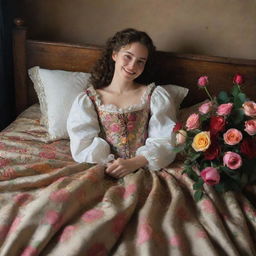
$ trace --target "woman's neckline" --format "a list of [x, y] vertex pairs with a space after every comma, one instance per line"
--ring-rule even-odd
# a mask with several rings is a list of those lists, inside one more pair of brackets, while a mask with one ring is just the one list
[[116, 112], [121, 113], [129, 112], [137, 110], [144, 108], [144, 107], [147, 102], [148, 96], [153, 86], [155, 86], [155, 83], [150, 83], [145, 90], [142, 95], [140, 99], [139, 103], [131, 105], [124, 107], [119, 107], [114, 104], [103, 104], [102, 101], [101, 96], [92, 85], [90, 86], [91, 90], [91, 91], [95, 97], [95, 102], [99, 109], [108, 111], [112, 112]]

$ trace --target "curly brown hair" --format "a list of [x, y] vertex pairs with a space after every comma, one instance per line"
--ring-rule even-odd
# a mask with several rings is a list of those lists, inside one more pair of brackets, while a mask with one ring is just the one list
[[107, 41], [106, 46], [103, 52], [101, 57], [96, 64], [93, 69], [90, 79], [90, 83], [97, 89], [105, 87], [111, 83], [114, 73], [115, 63], [112, 58], [112, 54], [114, 51], [118, 52], [121, 47], [128, 45], [135, 42], [138, 42], [145, 46], [148, 50], [148, 58], [143, 72], [135, 81], [139, 83], [146, 83], [150, 82], [150, 71], [152, 67], [153, 60], [155, 51], [155, 47], [152, 40], [146, 32], [136, 30], [136, 29], [129, 28], [118, 32], [111, 38]]

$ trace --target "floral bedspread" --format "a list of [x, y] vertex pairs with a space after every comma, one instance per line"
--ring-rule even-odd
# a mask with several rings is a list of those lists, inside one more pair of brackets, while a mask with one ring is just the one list
[[177, 161], [169, 167], [159, 172], [151, 172], [142, 169], [119, 180], [108, 177], [104, 173], [104, 169], [101, 165], [78, 164], [73, 161], [70, 153], [68, 140], [61, 140], [53, 142], [48, 141], [45, 128], [40, 125], [39, 118], [40, 113], [38, 105], [33, 105], [6, 129], [0, 133], [0, 256], [69, 255], [97, 256], [110, 255], [120, 256], [151, 255], [187, 255], [192, 256], [231, 255], [256, 255], [256, 186], [250, 187], [242, 194], [230, 192], [220, 195], [209, 188], [201, 201], [196, 204], [193, 198], [193, 183], [186, 175], [182, 174], [182, 161]]

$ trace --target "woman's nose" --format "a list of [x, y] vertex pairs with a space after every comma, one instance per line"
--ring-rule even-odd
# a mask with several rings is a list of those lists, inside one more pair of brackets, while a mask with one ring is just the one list
[[129, 65], [129, 69], [130, 67], [131, 69], [135, 68], [136, 64], [136, 61], [135, 60], [131, 60], [129, 63], [128, 67]]

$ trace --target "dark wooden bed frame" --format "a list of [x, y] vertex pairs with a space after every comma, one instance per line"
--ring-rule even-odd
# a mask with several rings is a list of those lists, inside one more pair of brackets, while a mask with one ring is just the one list
[[[205, 99], [206, 95], [203, 90], [197, 89], [197, 79], [202, 75], [208, 75], [210, 83], [208, 88], [212, 95], [216, 95], [221, 90], [225, 90], [229, 91], [232, 86], [232, 79], [235, 73], [241, 73], [245, 78], [244, 91], [251, 99], [256, 100], [256, 60], [252, 60], [229, 58], [175, 53], [169, 52], [158, 51], [156, 58], [156, 66], [153, 76], [153, 80], [158, 84], [174, 84], [189, 88], [189, 93], [183, 103], [183, 107], [189, 106]], [[28, 68], [35, 66], [39, 66], [48, 69], [55, 69], [71, 71], [90, 72], [94, 64], [101, 55], [102, 48], [97, 46], [82, 45], [32, 40], [27, 36], [28, 32], [21, 19], [15, 19], [16, 26], [13, 33], [13, 45], [16, 103], [16, 113], [18, 114], [37, 101], [37, 97], [27, 73]]]

